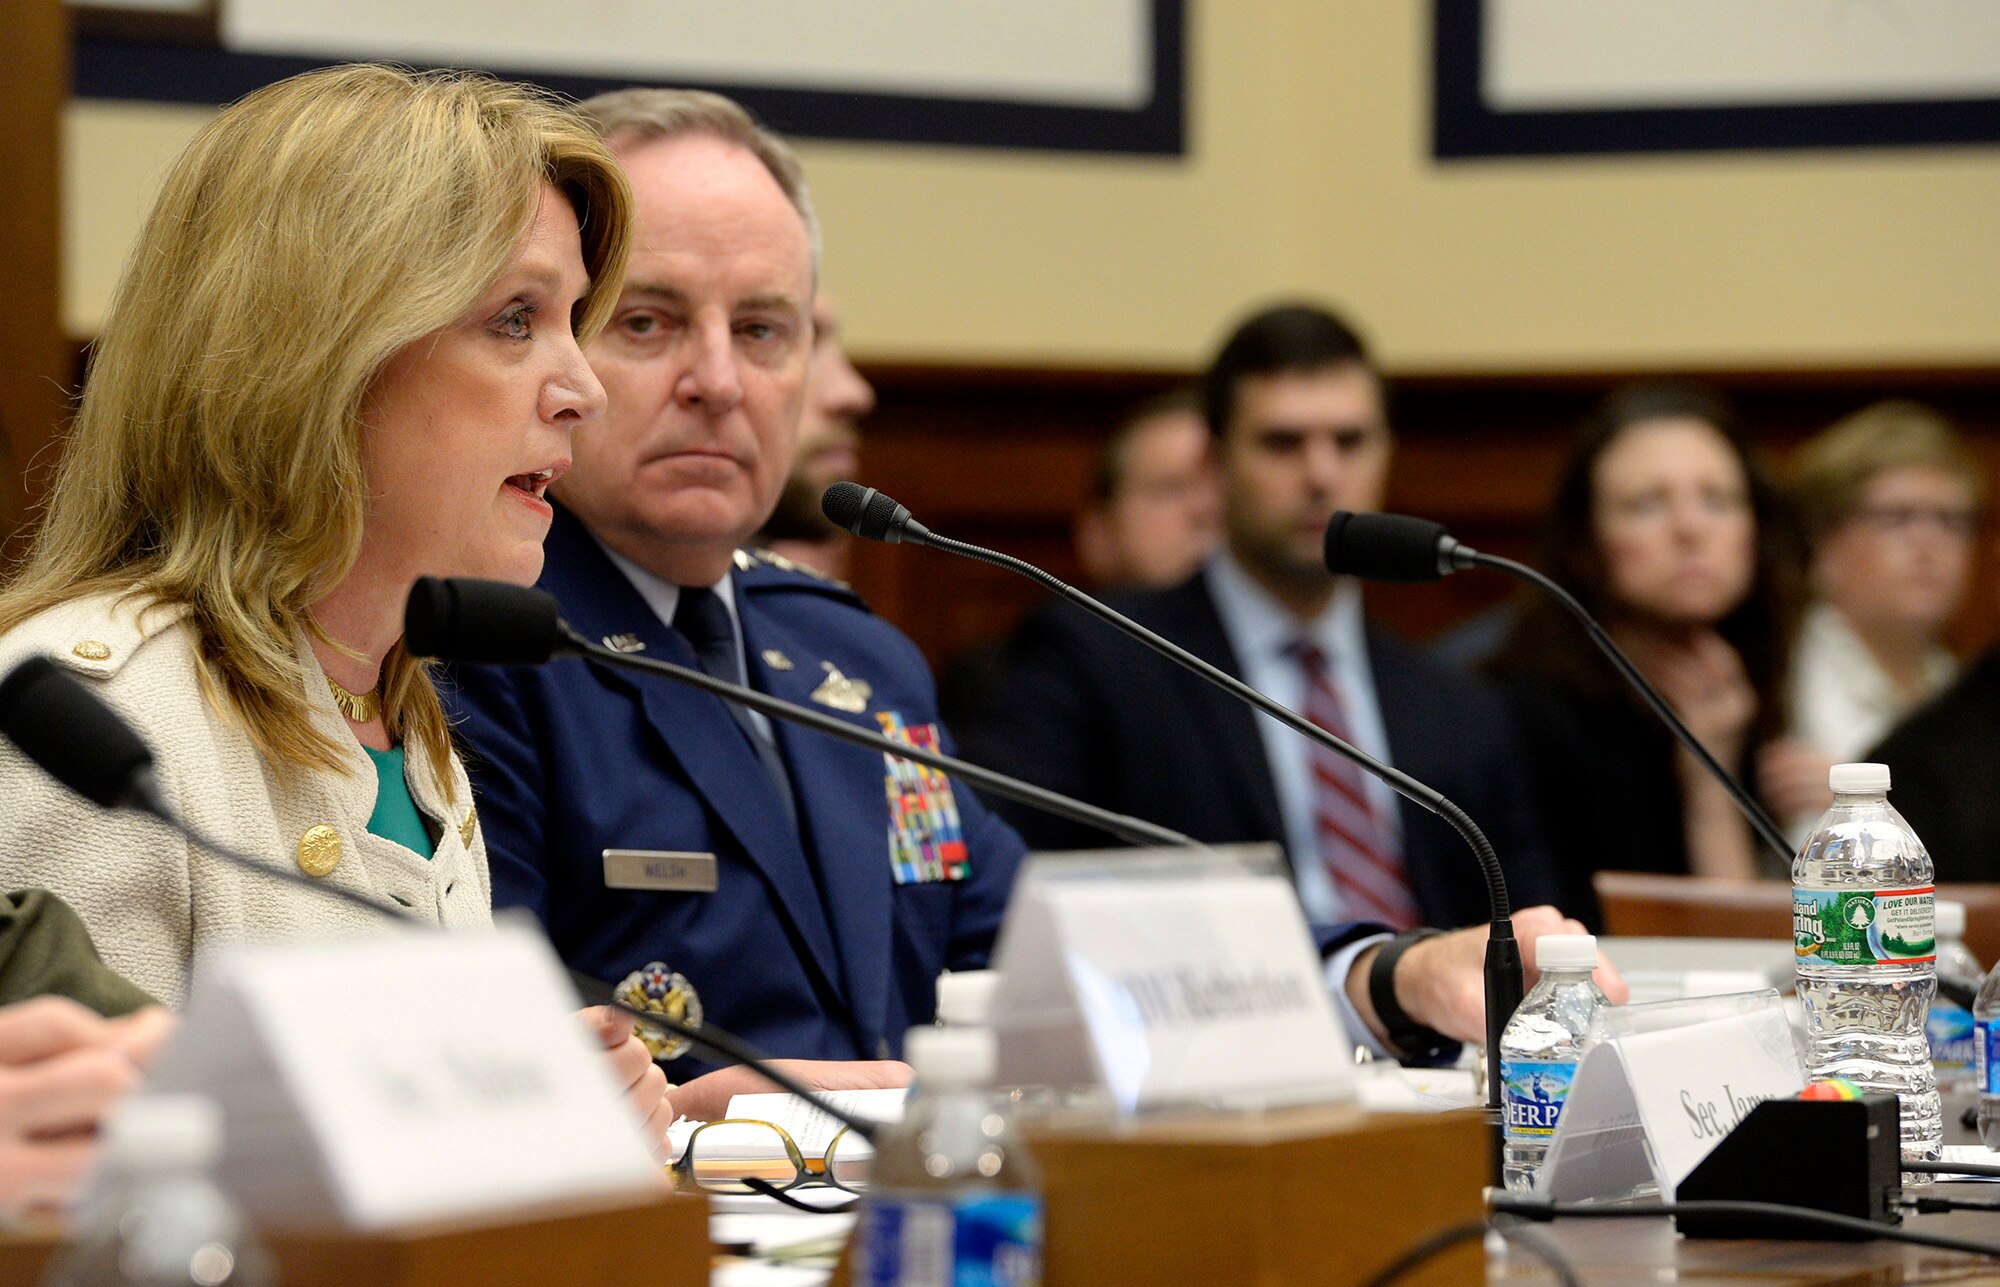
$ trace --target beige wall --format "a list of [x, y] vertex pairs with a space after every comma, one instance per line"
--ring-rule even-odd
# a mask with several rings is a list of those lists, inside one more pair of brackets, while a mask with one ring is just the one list
[[[1329, 4], [1319, 0], [1191, 0], [1191, 153], [1167, 160], [821, 143], [804, 148], [828, 235], [827, 275], [862, 357], [946, 362], [1184, 366], [1197, 362], [1231, 314], [1280, 292], [1306, 291], [1342, 302], [1369, 327], [1391, 367], [1436, 370], [1676, 366], [1962, 365], [2000, 363], [2000, 148], [1438, 163], [1428, 160], [1428, 5], [1414, 0]], [[66, 326], [78, 336], [93, 332], [157, 176], [206, 111], [80, 101], [71, 107], [66, 138]]]

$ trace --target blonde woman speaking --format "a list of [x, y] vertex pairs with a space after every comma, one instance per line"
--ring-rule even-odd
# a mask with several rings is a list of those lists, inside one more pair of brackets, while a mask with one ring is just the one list
[[[615, 160], [566, 109], [525, 88], [483, 79], [350, 66], [306, 75], [261, 90], [222, 112], [179, 157], [137, 243], [95, 348], [86, 392], [27, 561], [0, 596], [0, 670], [40, 652], [85, 678], [153, 746], [165, 795], [190, 822], [231, 845], [450, 928], [490, 923], [489, 872], [471, 795], [426, 671], [398, 645], [403, 601], [416, 576], [435, 573], [533, 580], [550, 514], [541, 492], [568, 464], [571, 427], [602, 414], [605, 395], [578, 346], [605, 322], [629, 252], [630, 194]], [[215, 942], [373, 930], [366, 911], [211, 859], [146, 820], [100, 812], [53, 784], [10, 748], [1, 752], [0, 887], [48, 886], [75, 906], [110, 965], [170, 1005], [185, 999], [193, 954]], [[587, 1011], [656, 1145], [672, 1115], [661, 1074], [618, 1015]]]

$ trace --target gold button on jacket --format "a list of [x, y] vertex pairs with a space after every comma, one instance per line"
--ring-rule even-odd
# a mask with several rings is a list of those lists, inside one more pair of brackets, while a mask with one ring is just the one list
[[305, 873], [316, 878], [328, 875], [338, 866], [343, 846], [338, 831], [328, 825], [317, 825], [308, 829], [300, 839], [297, 850], [297, 864]]

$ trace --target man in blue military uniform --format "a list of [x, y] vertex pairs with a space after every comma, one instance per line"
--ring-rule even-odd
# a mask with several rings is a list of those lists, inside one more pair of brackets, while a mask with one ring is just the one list
[[[537, 669], [463, 668], [449, 697], [460, 717], [491, 859], [495, 905], [531, 908], [571, 967], [608, 981], [634, 974], [677, 1006], [673, 974], [691, 984], [706, 1018], [784, 1057], [847, 1060], [895, 1055], [908, 1026], [931, 1020], [938, 971], [985, 965], [1024, 844], [969, 791], [913, 766], [765, 718], [669, 682], [568, 659]], [[626, 167], [638, 199], [635, 253], [612, 321], [587, 354], [609, 395], [608, 414], [575, 434], [576, 468], [553, 483], [557, 510], [540, 584], [557, 597], [570, 624], [608, 647], [704, 669], [915, 745], [947, 750], [930, 676], [917, 649], [843, 586], [775, 556], [739, 548], [770, 514], [792, 463], [814, 337], [817, 232], [796, 159], [728, 100], [700, 93], [637, 89], [585, 104]], [[1398, 1030], [1385, 1013], [1462, 1036], [1479, 1033], [1481, 930], [1386, 949], [1365, 925], [1322, 930], [1330, 981], [1357, 1034]], [[1523, 939], [1566, 926], [1544, 908], [1518, 923]]]
[[[533, 909], [572, 968], [612, 981], [659, 959], [691, 984], [706, 1018], [783, 1056], [867, 1060], [895, 1055], [906, 1027], [931, 1019], [937, 974], [985, 964], [1024, 846], [1015, 833], [949, 780], [652, 678], [568, 660], [539, 670], [463, 670], [452, 700], [464, 723], [492, 859], [495, 903]], [[616, 316], [589, 356], [615, 401], [601, 432], [576, 436], [576, 469], [552, 488], [558, 507], [542, 579], [574, 627], [616, 649], [696, 667], [915, 745], [944, 749], [929, 672], [917, 649], [846, 587], [777, 556], [738, 548], [768, 518], [791, 465], [813, 351], [817, 237], [795, 158], [726, 99], [698, 94], [640, 91], [597, 99], [591, 106], [634, 180], [640, 208], [634, 259]]]

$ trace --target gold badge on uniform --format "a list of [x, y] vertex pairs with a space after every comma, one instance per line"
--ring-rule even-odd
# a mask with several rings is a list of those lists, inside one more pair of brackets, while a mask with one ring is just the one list
[[[683, 1025], [698, 1028], [702, 1024], [703, 1014], [698, 995], [684, 977], [657, 960], [628, 975], [614, 991], [614, 1000], [633, 1009], [656, 1014]], [[688, 1039], [651, 1024], [640, 1022], [635, 1024], [633, 1031], [657, 1060], [671, 1060], [685, 1053], [694, 1044]]]
[[848, 678], [832, 662], [822, 662], [821, 666], [827, 673], [827, 677], [810, 695], [812, 701], [846, 713], [860, 713], [866, 709], [873, 689], [867, 682]]

